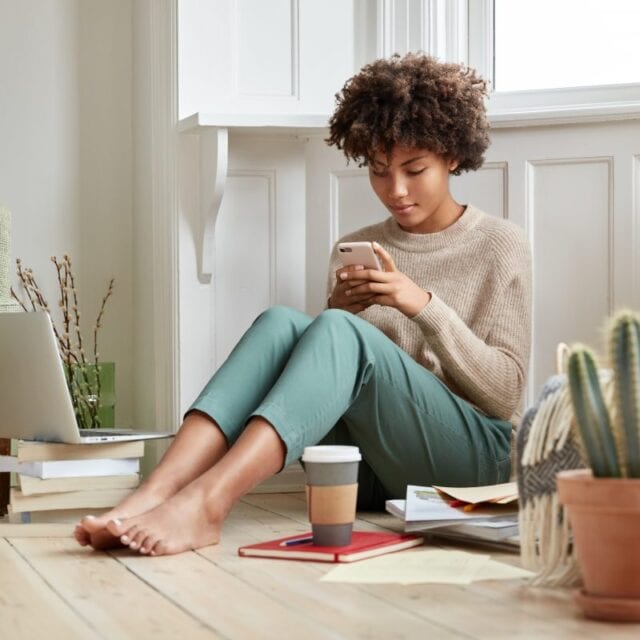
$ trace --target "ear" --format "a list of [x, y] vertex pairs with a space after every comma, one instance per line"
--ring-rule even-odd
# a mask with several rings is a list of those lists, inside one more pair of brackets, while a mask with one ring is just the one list
[[449, 172], [453, 172], [457, 169], [459, 165], [459, 161], [456, 159], [451, 159], [448, 166]]

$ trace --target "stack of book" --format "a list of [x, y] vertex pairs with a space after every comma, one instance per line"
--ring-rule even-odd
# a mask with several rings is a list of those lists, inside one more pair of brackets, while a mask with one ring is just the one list
[[8, 508], [8, 522], [13, 523], [50, 522], [74, 522], [88, 513], [99, 514], [116, 505], [140, 484], [140, 459], [144, 454], [144, 440], [88, 444], [69, 444], [20, 441], [16, 443], [16, 455], [0, 455], [0, 472], [11, 472], [16, 474], [10, 493]]
[[501, 484], [476, 487], [407, 486], [406, 500], [387, 500], [385, 505], [388, 512], [404, 521], [406, 532], [420, 533], [459, 540], [490, 543], [499, 543], [500, 547], [519, 548], [518, 527], [517, 487], [515, 482]]

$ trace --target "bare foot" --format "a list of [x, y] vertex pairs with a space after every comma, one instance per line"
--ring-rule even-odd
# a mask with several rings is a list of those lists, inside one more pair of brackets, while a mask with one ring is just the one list
[[[119, 518], [111, 520], [107, 526], [109, 532], [123, 544], [140, 553], [156, 556], [174, 554], [219, 543], [222, 524], [229, 510], [210, 498], [206, 500], [203, 492], [189, 488], [176, 494], [166, 502], [143, 514], [129, 518]], [[217, 505], [213, 508], [208, 507], [206, 503]]]
[[74, 536], [80, 545], [85, 546], [89, 545], [98, 550], [122, 546], [118, 536], [114, 536], [107, 528], [107, 523], [114, 519], [127, 518], [145, 513], [153, 509], [175, 493], [176, 489], [160, 489], [148, 484], [143, 484], [133, 493], [126, 498], [113, 509], [99, 516], [86, 515], [74, 529]]

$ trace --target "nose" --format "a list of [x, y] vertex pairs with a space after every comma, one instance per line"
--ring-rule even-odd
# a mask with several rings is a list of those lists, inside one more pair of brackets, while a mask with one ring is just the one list
[[391, 175], [389, 178], [388, 191], [388, 195], [390, 199], [394, 200], [398, 200], [404, 197], [408, 194], [408, 191], [406, 183], [402, 176], [398, 175]]

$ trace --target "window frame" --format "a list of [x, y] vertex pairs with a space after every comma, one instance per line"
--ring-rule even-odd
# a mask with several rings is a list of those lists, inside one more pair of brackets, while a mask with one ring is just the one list
[[[487, 106], [490, 119], [495, 123], [513, 126], [519, 124], [542, 124], [558, 122], [580, 122], [640, 117], [640, 83], [611, 85], [596, 85], [577, 87], [512, 91], [491, 91]], [[466, 33], [468, 52], [467, 64], [476, 70], [494, 87], [494, 0], [466, 0], [466, 11], [456, 13], [467, 18]]]

